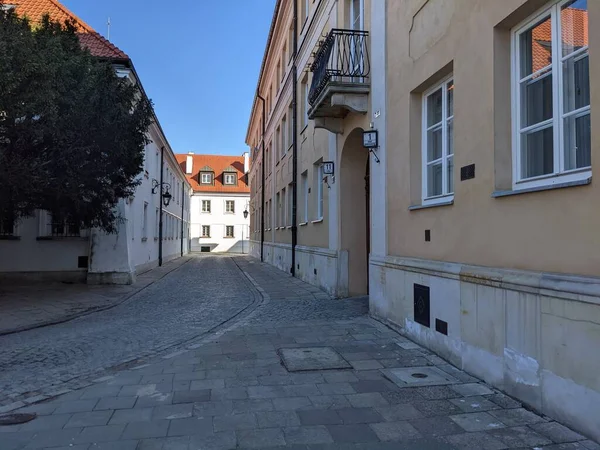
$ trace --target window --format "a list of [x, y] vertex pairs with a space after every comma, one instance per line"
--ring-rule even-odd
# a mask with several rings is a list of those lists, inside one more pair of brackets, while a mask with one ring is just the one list
[[282, 120], [281, 127], [281, 135], [282, 155], [285, 155], [287, 151], [288, 147], [287, 126], [287, 119], [285, 115]]
[[225, 173], [224, 176], [224, 184], [227, 185], [235, 185], [237, 180], [236, 174], [234, 173]]
[[210, 238], [210, 226], [208, 225], [202, 225], [202, 236], [200, 237], [206, 238]]
[[316, 185], [315, 187], [317, 191], [316, 202], [316, 220], [320, 220], [323, 219], [323, 205], [324, 201], [323, 196], [324, 196], [323, 187], [323, 178], [324, 180], [323, 166], [321, 162], [316, 164], [315, 171], [317, 176], [315, 181]]
[[308, 198], [309, 194], [308, 175], [307, 171], [301, 174], [301, 183], [303, 195], [304, 196], [303, 201], [303, 221], [304, 223], [308, 222]]
[[[282, 63], [280, 58], [277, 63], [276, 76], [280, 78], [279, 79], [281, 82], [283, 78], [282, 73]], [[281, 87], [281, 85], [279, 82], [279, 86]]]
[[288, 202], [287, 221], [287, 225], [289, 226], [293, 226], [293, 193], [292, 184], [290, 184], [289, 183], [287, 192], [288, 194]]
[[15, 222], [13, 213], [9, 213], [0, 217], [0, 236], [16, 236], [15, 229]]
[[423, 121], [422, 154], [423, 167], [422, 178], [423, 204], [434, 204], [441, 201], [446, 201], [453, 193], [453, 103], [454, 81], [450, 78], [437, 85], [423, 95]]
[[304, 22], [308, 19], [309, 13], [310, 3], [309, 5], [310, 0], [301, 0], [301, 7], [302, 9], [301, 14], [303, 14], [302, 18], [302, 22], [304, 25]]
[[276, 213], [275, 224], [276, 228], [280, 227], [281, 225], [281, 211], [282, 207], [281, 198], [281, 194], [277, 192], [276, 197]]
[[211, 211], [211, 200], [202, 200], [202, 212], [205, 213], [210, 213]]
[[294, 128], [293, 115], [293, 111], [292, 104], [290, 104], [288, 108], [288, 131], [287, 129], [288, 137], [288, 147], [292, 145], [294, 137], [295, 132]]
[[301, 85], [301, 93], [303, 101], [303, 111], [302, 124], [302, 128], [305, 128], [308, 124], [308, 114], [310, 107], [309, 100], [308, 102], [309, 93], [308, 80], [308, 76], [306, 76]]
[[282, 145], [281, 138], [281, 127], [277, 127], [276, 132], [276, 137], [275, 144], [278, 148], [279, 146], [278, 157], [279, 159], [283, 156], [285, 152]]
[[148, 212], [148, 203], [144, 201], [143, 210], [143, 214], [142, 235], [142, 240], [146, 240], [147, 238], [147, 232]]
[[291, 62], [293, 55], [294, 29], [292, 25], [288, 31], [288, 45], [289, 61]]
[[159, 236], [158, 237], [159, 231], [159, 208], [156, 208], [155, 211], [155, 240], [157, 240]]
[[204, 172], [206, 173], [201, 173], [201, 184], [212, 184], [212, 173], [208, 173]]
[[[79, 223], [72, 219], [66, 219], [57, 213], [53, 214], [46, 211], [45, 217], [47, 221], [47, 231], [43, 236], [62, 237], [79, 237], [81, 236]], [[40, 216], [44, 218], [44, 215]]]
[[235, 201], [233, 200], [226, 200], [225, 203], [225, 212], [227, 213], [231, 213], [231, 214], [235, 213]]
[[234, 226], [228, 225], [226, 227], [226, 232], [225, 237], [229, 238], [233, 238], [234, 236]]
[[514, 31], [513, 40], [513, 187], [524, 188], [579, 180], [589, 177], [591, 164], [590, 80], [589, 74], [588, 27], [587, 0], [572, 0], [556, 3], [523, 26]]

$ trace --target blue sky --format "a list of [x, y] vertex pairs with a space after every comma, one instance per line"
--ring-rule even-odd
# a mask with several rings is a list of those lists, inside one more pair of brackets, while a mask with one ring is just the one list
[[130, 56], [147, 93], [154, 103], [157, 116], [175, 153], [186, 152], [241, 155], [247, 149], [244, 140], [267, 36], [272, 16], [275, 0], [171, 0], [61, 0], [68, 8], [106, 38], [107, 18], [111, 18], [110, 40]]

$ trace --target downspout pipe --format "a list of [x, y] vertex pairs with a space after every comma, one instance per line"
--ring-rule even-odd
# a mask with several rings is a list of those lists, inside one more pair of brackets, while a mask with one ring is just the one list
[[297, 234], [297, 182], [298, 162], [297, 139], [298, 130], [297, 123], [298, 118], [297, 107], [297, 63], [298, 41], [298, 0], [295, 0], [293, 6], [293, 28], [294, 32], [293, 47], [292, 86], [293, 97], [292, 101], [293, 105], [293, 129], [292, 164], [293, 168], [292, 191], [293, 192], [292, 199], [292, 250], [291, 273], [294, 277], [296, 273], [296, 256]]
[[163, 176], [164, 172], [163, 168], [164, 162], [164, 151], [165, 147], [163, 145], [161, 148], [160, 171], [160, 186], [158, 187], [159, 191], [159, 245], [158, 252], [159, 267], [162, 266], [163, 258], [163, 247], [162, 249], [163, 241], [163, 207], [162, 196]]
[[181, 187], [182, 186], [181, 192], [182, 190], [182, 198], [181, 219], [181, 231], [180, 238], [181, 250], [180, 255], [183, 256], [183, 251], [184, 243], [183, 245], [184, 237], [183, 233], [184, 231], [184, 211], [185, 191], [185, 182], [182, 181]]
[[265, 158], [265, 100], [259, 93], [258, 88], [256, 94], [258, 99], [262, 101], [262, 139], [261, 152], [262, 156], [261, 175], [261, 209], [261, 246], [260, 248], [261, 262], [264, 262], [264, 251], [265, 229], [265, 165], [266, 163]]

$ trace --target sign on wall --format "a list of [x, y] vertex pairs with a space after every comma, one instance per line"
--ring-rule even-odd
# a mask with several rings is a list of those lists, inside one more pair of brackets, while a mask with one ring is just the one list
[[363, 131], [363, 146], [366, 148], [374, 148], [378, 147], [378, 131], [376, 130], [371, 130], [367, 131]]
[[332, 161], [324, 161], [323, 164], [323, 171], [324, 175], [334, 175], [334, 162]]

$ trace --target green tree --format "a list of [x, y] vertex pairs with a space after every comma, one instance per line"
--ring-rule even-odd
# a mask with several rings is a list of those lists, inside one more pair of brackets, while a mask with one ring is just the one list
[[144, 149], [148, 142], [147, 131], [152, 122], [152, 104], [133, 83], [117, 76], [110, 62], [96, 58], [80, 45], [74, 23], [57, 24], [47, 16], [34, 26], [25, 18], [19, 17], [11, 10], [4, 11], [0, 10], [0, 217], [11, 220], [32, 215], [36, 209], [47, 209], [56, 217], [87, 227], [98, 227], [113, 233], [119, 220], [115, 206], [120, 198], [131, 196], [139, 182], [139, 175], [143, 167]]

